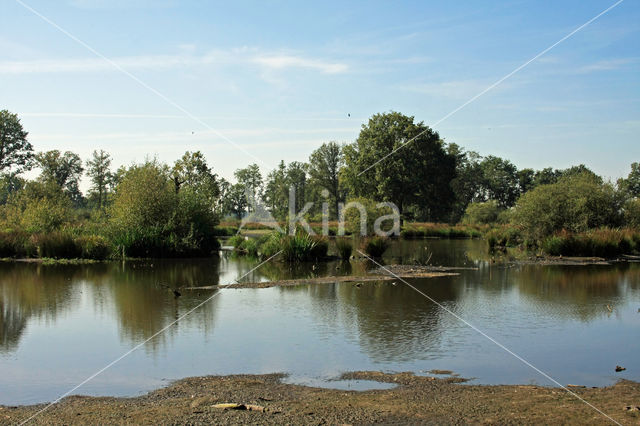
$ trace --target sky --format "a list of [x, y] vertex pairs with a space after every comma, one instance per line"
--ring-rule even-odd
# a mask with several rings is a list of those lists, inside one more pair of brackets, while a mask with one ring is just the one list
[[520, 168], [563, 168], [582, 163], [611, 180], [628, 174], [631, 162], [640, 161], [640, 1], [626, 0], [465, 106], [468, 101], [615, 3], [611, 0], [547, 1], [334, 1], [312, 2], [287, 1], [123, 0], [0, 0], [0, 107], [18, 114], [36, 151], [55, 149], [75, 151], [86, 160], [96, 148], [110, 152], [115, 167], [155, 157], [170, 164], [187, 151], [201, 150], [216, 173], [229, 179], [235, 170], [255, 161], [265, 174], [280, 161], [306, 161], [312, 151], [326, 141], [354, 142], [363, 123], [375, 113], [398, 111], [434, 127], [446, 142], [459, 144], [466, 149], [507, 158]]

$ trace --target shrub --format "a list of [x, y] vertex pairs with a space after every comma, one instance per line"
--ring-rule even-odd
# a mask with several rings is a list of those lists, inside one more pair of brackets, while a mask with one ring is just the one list
[[370, 256], [374, 258], [378, 258], [382, 256], [389, 246], [389, 242], [387, 238], [382, 237], [378, 236], [368, 238], [364, 239], [362, 245], [363, 250]]
[[28, 235], [22, 232], [10, 231], [12, 232], [4, 232], [0, 233], [0, 257], [11, 257], [22, 256], [26, 255], [26, 251], [25, 245], [28, 240]]
[[485, 202], [478, 202], [470, 203], [465, 211], [462, 222], [468, 224], [491, 224], [497, 222], [501, 212], [501, 210], [496, 201], [492, 200]]
[[350, 239], [344, 238], [336, 238], [335, 242], [339, 257], [343, 260], [347, 260], [351, 257], [353, 247]]
[[570, 232], [581, 232], [604, 226], [617, 226], [620, 222], [621, 201], [611, 184], [604, 183], [588, 173], [580, 173], [560, 179], [556, 184], [541, 185], [521, 196], [513, 212], [513, 223], [521, 227], [529, 238], [540, 241], [551, 235], [564, 229]]
[[227, 243], [235, 248], [239, 248], [243, 242], [244, 242], [245, 238], [243, 235], [237, 234], [227, 240]]

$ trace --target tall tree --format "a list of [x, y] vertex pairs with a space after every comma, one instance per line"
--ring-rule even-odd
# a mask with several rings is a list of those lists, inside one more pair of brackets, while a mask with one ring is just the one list
[[456, 223], [461, 219], [467, 207], [471, 202], [478, 201], [478, 196], [481, 189], [483, 178], [483, 173], [480, 165], [481, 157], [478, 153], [471, 151], [465, 151], [455, 143], [447, 144], [447, 152], [456, 159], [456, 176], [451, 182], [451, 187], [454, 192], [456, 201], [451, 214], [451, 222]]
[[53, 182], [65, 189], [73, 201], [78, 205], [82, 200], [82, 195], [79, 189], [79, 181], [84, 170], [82, 166], [82, 160], [78, 155], [70, 151], [66, 151], [63, 155], [59, 150], [52, 150], [50, 151], [37, 153], [35, 158], [41, 170], [40, 180], [47, 182]]
[[18, 174], [31, 168], [33, 159], [33, 148], [27, 139], [28, 133], [23, 128], [17, 115], [5, 110], [0, 110], [0, 172], [10, 172], [14, 174]]
[[107, 194], [109, 186], [111, 183], [113, 175], [110, 170], [111, 158], [109, 154], [102, 150], [98, 151], [94, 150], [92, 155], [92, 159], [86, 161], [87, 174], [90, 178], [92, 183], [91, 190], [91, 195], [96, 198], [96, 205], [99, 210], [103, 209], [105, 204]]
[[358, 138], [354, 144], [348, 145], [343, 149], [346, 165], [343, 177], [354, 195], [367, 197], [379, 201], [390, 201], [395, 203], [402, 214], [409, 206], [414, 205], [419, 209], [421, 218], [428, 220], [441, 220], [449, 214], [451, 205], [455, 199], [450, 183], [456, 174], [456, 159], [445, 151], [443, 142], [437, 133], [422, 123], [414, 123], [414, 117], [409, 117], [397, 112], [372, 115], [367, 124], [363, 125]]
[[288, 188], [292, 188], [295, 189], [295, 196], [294, 205], [296, 212], [302, 209], [306, 202], [307, 196], [306, 192], [307, 188], [307, 164], [295, 161], [288, 164], [286, 171], [286, 181]]
[[178, 192], [183, 185], [188, 187], [206, 199], [213, 208], [220, 196], [220, 188], [217, 174], [213, 173], [212, 169], [208, 165], [204, 156], [200, 151], [191, 152], [187, 151], [180, 159], [176, 161], [172, 170], [172, 176], [175, 191]]
[[635, 162], [631, 164], [631, 171], [626, 179], [620, 179], [618, 182], [618, 186], [622, 189], [626, 190], [629, 194], [631, 196], [636, 198], [640, 197], [640, 163]]
[[309, 158], [308, 169], [310, 180], [310, 185], [321, 189], [326, 189], [333, 204], [334, 213], [336, 218], [338, 217], [338, 205], [344, 199], [340, 186], [339, 178], [340, 170], [344, 165], [344, 157], [341, 146], [335, 142], [329, 142], [321, 145], [319, 148], [312, 152]]
[[287, 169], [284, 161], [281, 160], [277, 168], [269, 172], [267, 176], [263, 198], [272, 215], [279, 220], [284, 220], [288, 213], [288, 201], [289, 191], [287, 183]]
[[258, 165], [254, 163], [245, 168], [236, 170], [234, 173], [239, 185], [243, 188], [243, 193], [247, 191], [257, 200], [262, 199], [262, 193], [263, 179]]
[[517, 168], [510, 161], [494, 156], [486, 156], [480, 164], [483, 172], [483, 191], [486, 200], [496, 200], [501, 207], [505, 208], [513, 206], [518, 198], [519, 194]]

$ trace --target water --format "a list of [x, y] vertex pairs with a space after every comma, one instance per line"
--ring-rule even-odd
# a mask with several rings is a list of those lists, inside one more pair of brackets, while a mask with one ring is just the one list
[[[21, 263], [0, 263], [0, 404], [26, 404], [53, 400], [214, 294], [215, 298], [77, 390], [79, 394], [133, 396], [167, 384], [176, 379], [193, 375], [288, 372], [288, 382], [356, 389], [368, 388], [371, 384], [334, 381], [342, 372], [355, 370], [412, 371], [421, 375], [432, 369], [451, 370], [480, 384], [554, 384], [404, 284], [370, 283], [357, 287], [351, 283], [257, 289], [186, 290], [177, 299], [162, 284], [186, 287], [232, 282], [256, 265], [253, 260], [224, 257], [201, 260], [163, 260], [72, 266], [49, 266]], [[605, 266], [499, 266], [489, 263], [483, 241], [424, 241], [396, 241], [385, 259], [387, 263], [420, 263], [429, 260], [432, 264], [477, 267], [458, 276], [409, 280], [419, 289], [560, 382], [593, 386], [610, 385], [620, 378], [640, 380], [640, 264]], [[332, 262], [315, 267], [303, 265], [293, 268], [277, 263], [266, 265], [245, 278], [250, 281], [343, 274], [362, 274], [371, 266], [357, 260], [348, 265]], [[623, 373], [614, 373], [616, 364], [628, 368]]]

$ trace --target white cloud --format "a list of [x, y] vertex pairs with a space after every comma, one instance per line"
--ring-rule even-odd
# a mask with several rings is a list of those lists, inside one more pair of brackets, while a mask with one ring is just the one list
[[603, 71], [607, 71], [614, 70], [622, 68], [626, 65], [636, 62], [635, 58], [621, 58], [623, 59], [604, 60], [580, 67], [576, 69], [576, 73], [587, 73]]
[[345, 64], [336, 62], [329, 62], [321, 60], [311, 59], [298, 56], [288, 55], [260, 55], [253, 58], [253, 62], [263, 65], [270, 68], [280, 69], [287, 68], [305, 68], [317, 70], [329, 74], [342, 73], [347, 71], [349, 67]]
[[427, 83], [407, 85], [400, 86], [400, 89], [421, 94], [442, 98], [462, 99], [474, 96], [487, 88], [491, 83], [484, 82], [473, 80], [459, 80], [457, 81], [451, 81], [435, 83]]
[[[285, 70], [291, 68], [304, 68], [330, 74], [342, 73], [348, 71], [348, 66], [343, 63], [295, 55], [258, 53], [256, 49], [242, 48], [243, 49], [219, 50], [213, 50], [200, 56], [190, 54], [170, 55], [148, 55], [121, 57], [112, 58], [113, 62], [126, 69], [162, 69], [180, 67], [188, 67], [218, 64], [258, 65], [268, 70]], [[51, 59], [20, 61], [8, 61], [0, 62], [0, 74], [53, 73], [76, 72], [92, 72], [111, 71], [115, 69], [111, 63], [99, 58], [81, 58], [79, 59]], [[183, 52], [196, 50], [194, 45], [184, 45], [179, 47]]]

